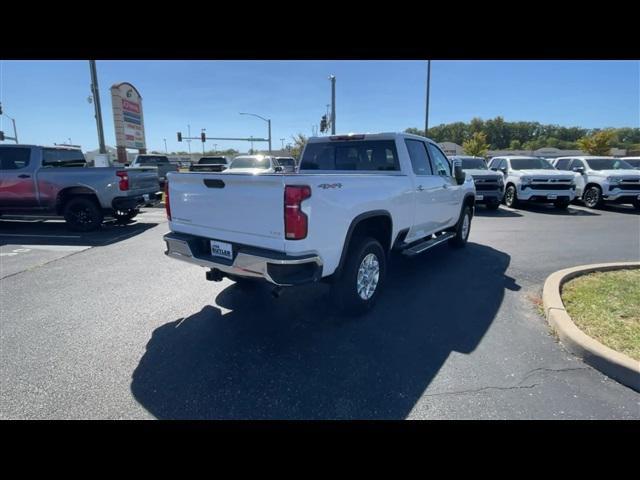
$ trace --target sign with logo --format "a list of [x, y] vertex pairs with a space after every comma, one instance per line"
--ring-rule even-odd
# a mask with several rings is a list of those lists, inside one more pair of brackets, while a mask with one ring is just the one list
[[111, 93], [116, 141], [118, 147], [137, 149], [146, 149], [146, 144], [144, 130], [144, 124], [142, 106], [142, 98], [135, 87], [129, 83], [114, 84], [111, 88]]

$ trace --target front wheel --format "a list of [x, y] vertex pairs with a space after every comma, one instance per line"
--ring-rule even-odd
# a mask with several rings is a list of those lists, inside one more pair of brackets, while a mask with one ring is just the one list
[[371, 309], [378, 298], [386, 273], [386, 255], [381, 245], [376, 239], [369, 237], [356, 239], [350, 248], [343, 270], [339, 276], [332, 284], [331, 296], [337, 308], [348, 314], [355, 315], [362, 315]]
[[562, 210], [566, 210], [568, 207], [570, 203], [570, 201], [568, 200], [558, 200], [554, 202], [555, 209], [556, 208]]
[[640, 200], [634, 200], [632, 203], [633, 205], [636, 210], [640, 210]]
[[466, 246], [468, 238], [470, 231], [472, 214], [470, 206], [465, 206], [462, 213], [455, 230], [455, 236], [449, 240], [449, 244], [454, 247], [459, 248]]
[[515, 186], [511, 185], [509, 185], [506, 190], [505, 193], [504, 201], [506, 206], [512, 208], [516, 208], [518, 204], [517, 194]]
[[598, 208], [602, 206], [602, 193], [600, 187], [593, 185], [585, 190], [583, 194], [583, 201], [585, 205], [589, 208]]

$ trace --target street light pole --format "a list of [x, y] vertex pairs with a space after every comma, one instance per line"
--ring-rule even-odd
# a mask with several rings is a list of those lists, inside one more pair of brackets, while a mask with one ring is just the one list
[[268, 126], [268, 142], [269, 154], [273, 153], [272, 152], [272, 148], [271, 127], [271, 120], [263, 117], [259, 115], [251, 113], [240, 112], [239, 114], [242, 115], [247, 115], [254, 116], [261, 119], [266, 122], [267, 122]]
[[284, 150], [284, 142], [285, 138], [281, 138], [280, 141], [281, 139], [281, 150]]
[[425, 136], [426, 138], [428, 134], [429, 122], [429, 111], [430, 89], [430, 78], [431, 62], [432, 61], [428, 60], [427, 71], [427, 79], [426, 102], [426, 106], [425, 129]]
[[91, 87], [95, 110], [95, 115], [97, 126], [99, 141], [99, 150], [101, 154], [105, 154], [106, 152], [102, 120], [99, 93], [96, 64], [95, 60], [90, 60], [91, 83]]
[[191, 155], [190, 143], [191, 141], [190, 136], [191, 138], [190, 129], [190, 125], [188, 125], [188, 135], [189, 139], [187, 140], [189, 153]]
[[336, 108], [335, 101], [335, 88], [336, 78], [333, 74], [329, 78], [331, 81], [331, 91], [332, 89], [331, 98], [331, 129], [332, 135], [335, 135]]
[[168, 153], [167, 145], [166, 140], [166, 138], [163, 138], [165, 149], [165, 153]]

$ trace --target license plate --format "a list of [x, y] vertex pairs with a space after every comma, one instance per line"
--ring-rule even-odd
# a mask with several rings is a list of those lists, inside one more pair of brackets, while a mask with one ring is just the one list
[[475, 198], [477, 200], [483, 200], [484, 198], [484, 196], [482, 195], [476, 195]]
[[231, 260], [233, 260], [233, 256], [232, 245], [228, 243], [215, 240], [210, 240], [211, 251], [211, 255], [224, 258]]
[[553, 194], [551, 194], [546, 196], [548, 197], [546, 198], [551, 199], [557, 199], [557, 195]]
[[145, 202], [149, 202], [150, 199], [149, 194], [143, 194], [143, 198]]

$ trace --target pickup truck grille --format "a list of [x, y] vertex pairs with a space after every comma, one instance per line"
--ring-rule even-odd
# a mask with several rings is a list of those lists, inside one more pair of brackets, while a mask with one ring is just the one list
[[612, 190], [618, 188], [621, 190], [630, 191], [639, 191], [640, 189], [640, 183], [630, 184], [624, 183], [622, 183], [618, 185], [610, 185], [610, 190]]
[[570, 188], [569, 182], [565, 184], [539, 184], [525, 185], [524, 188], [528, 187], [534, 190], [569, 190]]
[[476, 191], [484, 191], [497, 190], [501, 189], [501, 188], [497, 182], [495, 183], [479, 183], [481, 184], [476, 183], [475, 185]]

